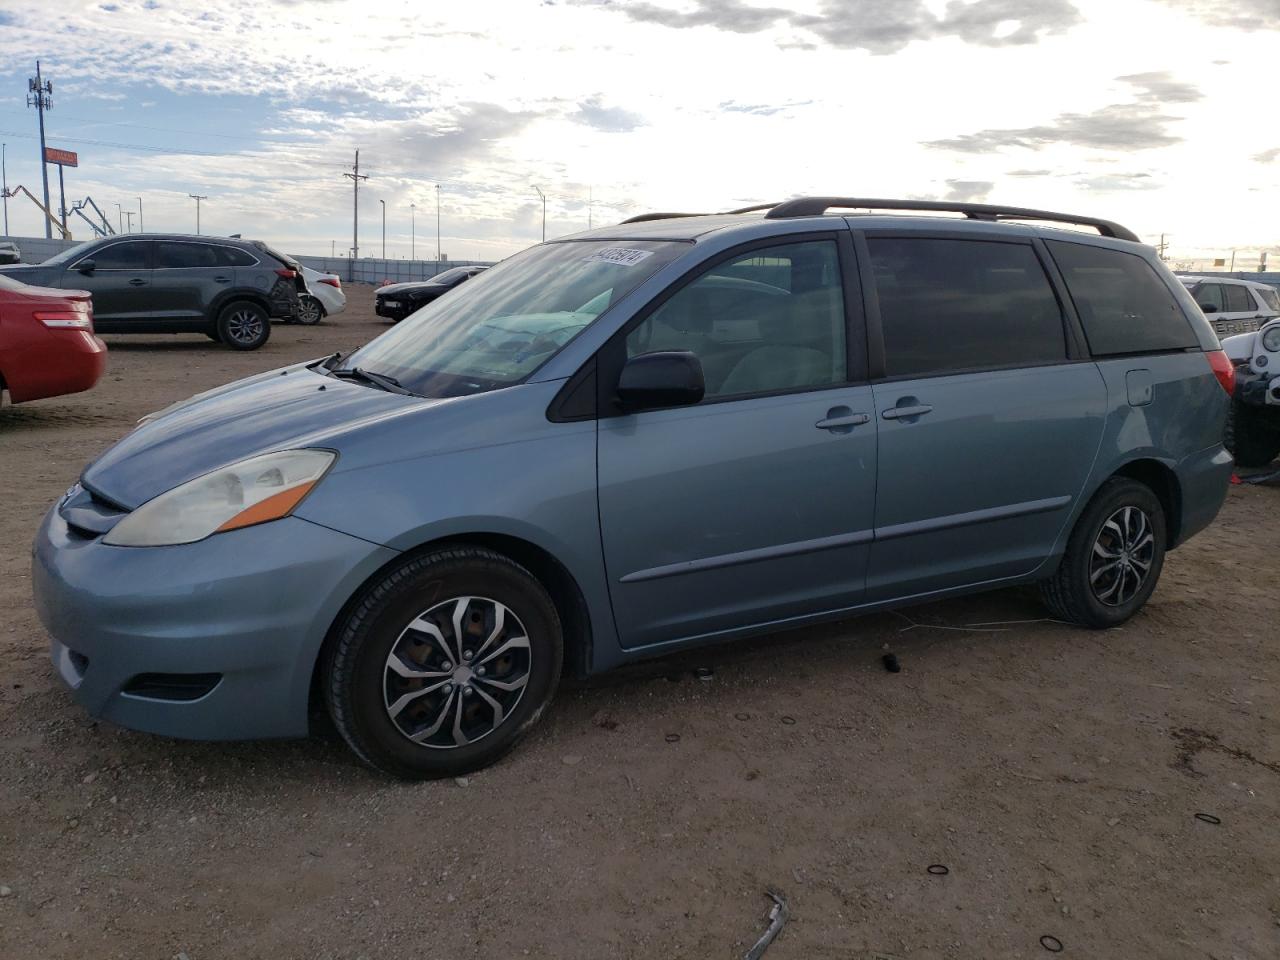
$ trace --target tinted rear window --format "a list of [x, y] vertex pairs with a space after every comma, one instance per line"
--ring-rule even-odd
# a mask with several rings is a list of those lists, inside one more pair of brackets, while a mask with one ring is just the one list
[[147, 268], [147, 251], [151, 241], [133, 241], [113, 244], [99, 249], [90, 254], [90, 258], [94, 260], [95, 269], [112, 270], [138, 270]]
[[1096, 356], [1158, 352], [1199, 347], [1196, 335], [1174, 298], [1152, 266], [1139, 256], [1120, 251], [1085, 244], [1051, 240], [1047, 244], [1064, 275], [1067, 286], [1079, 315], [1092, 353]]
[[218, 266], [218, 259], [213, 247], [205, 243], [176, 241], [158, 241], [157, 246], [155, 267], [163, 269], [209, 267]]
[[1227, 311], [1232, 312], [1250, 312], [1256, 309], [1252, 296], [1248, 288], [1240, 285], [1224, 285], [1227, 297]]
[[879, 302], [888, 376], [905, 376], [1061, 362], [1066, 360], [1065, 336], [1060, 306], [1033, 247], [1023, 244], [968, 240], [870, 237], [868, 241]]

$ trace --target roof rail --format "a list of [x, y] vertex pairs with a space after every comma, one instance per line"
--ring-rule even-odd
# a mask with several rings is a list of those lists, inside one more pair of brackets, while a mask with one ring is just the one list
[[734, 215], [773, 209], [779, 204], [773, 203], [762, 203], [718, 214], [698, 213], [681, 213], [669, 212], [647, 213], [634, 216], [621, 222], [622, 224], [644, 222], [667, 219], [720, 215]]
[[669, 219], [705, 216], [710, 214], [700, 213], [659, 212], [655, 213], [648, 213], [637, 215], [621, 221], [621, 224], [627, 224]]
[[947, 212], [963, 213], [969, 219], [996, 222], [1002, 220], [1028, 220], [1067, 223], [1095, 228], [1101, 236], [1139, 242], [1139, 238], [1127, 228], [1112, 221], [1033, 209], [986, 204], [939, 201], [877, 199], [839, 197], [803, 197], [786, 201], [773, 207], [766, 215], [766, 219], [782, 219], [822, 215], [831, 207], [860, 209]]

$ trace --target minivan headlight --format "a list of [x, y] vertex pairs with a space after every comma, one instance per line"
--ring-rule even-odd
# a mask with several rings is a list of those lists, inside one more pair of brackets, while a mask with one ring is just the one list
[[102, 540], [106, 544], [122, 546], [155, 546], [191, 543], [217, 533], [287, 517], [318, 482], [336, 459], [336, 454], [327, 450], [301, 449], [272, 453], [244, 460], [190, 480], [145, 503], [114, 526]]

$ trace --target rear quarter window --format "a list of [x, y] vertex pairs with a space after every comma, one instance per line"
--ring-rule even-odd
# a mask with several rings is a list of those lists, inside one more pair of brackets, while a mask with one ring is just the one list
[[1174, 297], [1151, 265], [1142, 257], [1122, 251], [1078, 243], [1050, 240], [1047, 244], [1064, 277], [1069, 292], [1078, 312], [1092, 355], [1099, 356], [1150, 353], [1199, 347], [1198, 338]]
[[1257, 309], [1249, 288], [1241, 285], [1226, 285], [1225, 290], [1227, 297], [1227, 311], [1232, 312], [1250, 312]]

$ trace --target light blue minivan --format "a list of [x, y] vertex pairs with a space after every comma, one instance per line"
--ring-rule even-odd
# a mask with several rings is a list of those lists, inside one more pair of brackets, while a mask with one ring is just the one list
[[583, 676], [681, 648], [972, 591], [1037, 582], [1054, 616], [1098, 628], [1129, 619], [1155, 589], [1165, 553], [1209, 524], [1224, 500], [1232, 464], [1221, 443], [1233, 370], [1185, 287], [1125, 228], [1107, 221], [1005, 207], [854, 198], [804, 198], [728, 215], [658, 214], [531, 248], [496, 266], [356, 352], [272, 371], [186, 400], [152, 416], [92, 464], [45, 518], [34, 543], [34, 592], [58, 671], [89, 712], [126, 726], [181, 737], [220, 739], [306, 735], [311, 706], [323, 702], [353, 751], [376, 769], [407, 779], [459, 774], [493, 762], [537, 722], [564, 671]]

